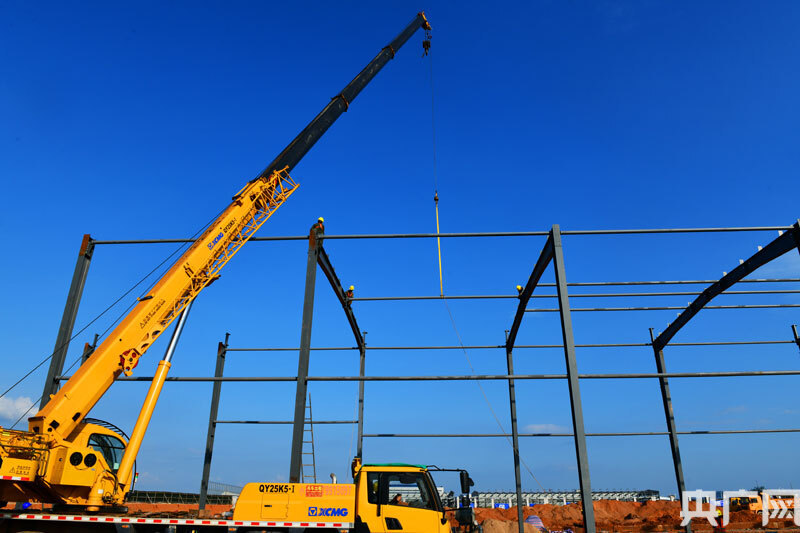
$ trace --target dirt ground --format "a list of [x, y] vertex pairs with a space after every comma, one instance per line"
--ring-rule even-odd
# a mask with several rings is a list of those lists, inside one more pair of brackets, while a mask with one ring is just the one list
[[[199, 513], [197, 504], [167, 504], [161, 503], [157, 504], [143, 503], [127, 503], [128, 515], [139, 517], [168, 516], [179, 518], [193, 518], [201, 515], [202, 518], [222, 517], [222, 513], [232, 510], [230, 505], [214, 504], [207, 504], [204, 513]], [[51, 509], [50, 505], [33, 504], [26, 512], [38, 512], [44, 510]], [[14, 509], [14, 504], [10, 504], [5, 507], [0, 508], [0, 510], [6, 511], [10, 511]]]
[[[681, 531], [680, 501], [625, 502], [602, 500], [594, 503], [596, 526], [597, 531], [632, 533], [637, 532], [672, 532]], [[574, 533], [583, 533], [582, 505], [577, 503], [565, 505], [542, 504], [524, 508], [523, 516], [537, 515], [548, 530], [559, 530], [572, 529]], [[476, 509], [477, 521], [483, 525], [485, 533], [517, 533], [517, 508], [507, 509]], [[746, 511], [731, 512], [729, 525], [723, 531], [759, 530], [765, 531], [761, 524], [761, 517], [754, 512]], [[784, 520], [771, 520], [768, 526], [768, 530], [800, 531], [791, 518]], [[692, 522], [692, 530], [709, 531], [714, 530], [707, 520], [694, 518]], [[537, 528], [525, 523], [525, 533], [538, 533]]]

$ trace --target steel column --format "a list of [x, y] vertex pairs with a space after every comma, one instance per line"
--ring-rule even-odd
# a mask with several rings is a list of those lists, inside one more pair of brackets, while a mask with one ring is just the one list
[[[356, 456], [360, 458], [362, 457], [363, 445], [363, 439], [364, 435], [363, 430], [364, 414], [364, 390], [365, 382], [360, 379], [358, 389], [358, 414], [357, 419], [358, 423], [357, 430], [358, 434], [357, 441], [357, 451]], [[359, 377], [364, 377], [365, 373], [365, 355], [366, 353], [365, 346], [360, 347], [360, 354]]]
[[[213, 384], [210, 411], [206, 446], [199, 498], [199, 509], [203, 510], [206, 505], [211, 464], [221, 390], [222, 381], [215, 381]], [[215, 370], [215, 377], [220, 378], [223, 376], [226, 353], [228, 345], [229, 333], [225, 333], [225, 341], [218, 344], [217, 358]]]
[[58, 391], [59, 383], [56, 378], [62, 374], [78, 310], [95, 245], [90, 235], [85, 233], [82, 240], [78, 256], [60, 325], [50, 365], [46, 379], [40, 403], [40, 410], [50, 401], [50, 397]]
[[293, 431], [291, 451], [289, 480], [292, 484], [301, 482], [302, 460], [302, 445], [306, 403], [311, 336], [317, 263], [324, 233], [321, 224], [315, 224], [310, 231], [304, 301], [301, 330], [300, 348], [298, 366]]
[[[665, 416], [669, 437], [670, 445], [678, 492], [678, 498], [682, 501], [685, 485], [679, 446], [678, 437], [668, 380], [667, 376], [659, 376], [659, 382]], [[660, 375], [666, 373], [663, 351], [654, 344], [653, 348], [657, 370]], [[649, 328], [651, 342], [654, 342], [653, 328]], [[687, 533], [691, 533], [691, 523], [684, 527]]]
[[791, 326], [792, 330], [794, 339], [794, 343], [800, 348], [800, 337], [798, 334], [797, 325], [793, 325]]
[[590, 480], [588, 457], [579, 386], [579, 382], [570, 310], [560, 229], [558, 225], [553, 225], [551, 232], [551, 237], [553, 244], [553, 259], [558, 297], [561, 323], [572, 414], [573, 428], [577, 459], [584, 523], [586, 533], [595, 533], [596, 529]]
[[[518, 527], [519, 533], [525, 533], [522, 500], [522, 495], [520, 465], [519, 442], [517, 419], [516, 401], [514, 380], [509, 378], [508, 382], [510, 413], [511, 420], [512, 440], [515, 481], [515, 488], [517, 499], [517, 507]], [[513, 363], [512, 348], [508, 347], [506, 351], [506, 356], [508, 375], [513, 375]]]

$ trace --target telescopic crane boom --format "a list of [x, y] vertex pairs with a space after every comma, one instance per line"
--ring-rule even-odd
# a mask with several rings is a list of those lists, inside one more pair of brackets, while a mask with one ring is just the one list
[[[383, 67], [419, 28], [431, 30], [424, 13], [419, 13], [404, 30], [371, 61], [306, 127], [262, 172], [234, 195], [231, 203], [159, 280], [86, 361], [36, 415], [30, 418], [28, 432], [0, 430], [0, 501], [28, 501], [85, 506], [91, 509], [123, 503], [130, 486], [131, 469], [142, 438], [132, 439], [127, 447], [127, 438], [107, 426], [87, 422], [83, 419], [121, 374], [130, 375], [147, 349], [190, 304], [202, 289], [218, 278], [221, 269], [298, 187], [289, 173]], [[169, 361], [162, 361], [134, 431], [134, 438], [141, 425], [145, 429], [169, 367]]]

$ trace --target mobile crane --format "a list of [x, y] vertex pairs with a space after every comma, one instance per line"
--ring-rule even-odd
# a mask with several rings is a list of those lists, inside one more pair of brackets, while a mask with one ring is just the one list
[[129, 440], [113, 425], [86, 419], [87, 414], [121, 374], [130, 376], [141, 358], [157, 338], [180, 316], [183, 322], [188, 307], [201, 291], [219, 277], [220, 271], [261, 226], [299, 187], [289, 173], [381, 69], [418, 29], [431, 30], [424, 13], [420, 12], [403, 31], [372, 60], [300, 133], [263, 171], [234, 195], [231, 203], [158, 281], [92, 354], [35, 416], [29, 418], [28, 432], [0, 428], [0, 502], [39, 502], [82, 509], [91, 512], [121, 508], [131, 487], [135, 460], [171, 363], [168, 356], [160, 362]]

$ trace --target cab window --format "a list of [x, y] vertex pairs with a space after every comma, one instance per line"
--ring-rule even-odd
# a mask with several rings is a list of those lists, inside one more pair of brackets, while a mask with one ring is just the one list
[[97, 434], [92, 434], [87, 442], [89, 446], [102, 455], [112, 471], [116, 473], [119, 468], [125, 450], [125, 446], [121, 440], [111, 435]]
[[435, 510], [436, 506], [426, 479], [426, 476], [422, 473], [417, 472], [415, 473], [386, 473], [385, 475], [388, 486], [389, 504], [405, 506], [414, 508]]
[[[368, 496], [368, 502], [372, 504], [379, 504], [379, 483], [381, 474], [376, 472], [370, 472], [367, 474]], [[386, 501], [382, 501], [381, 504], [386, 504]]]

